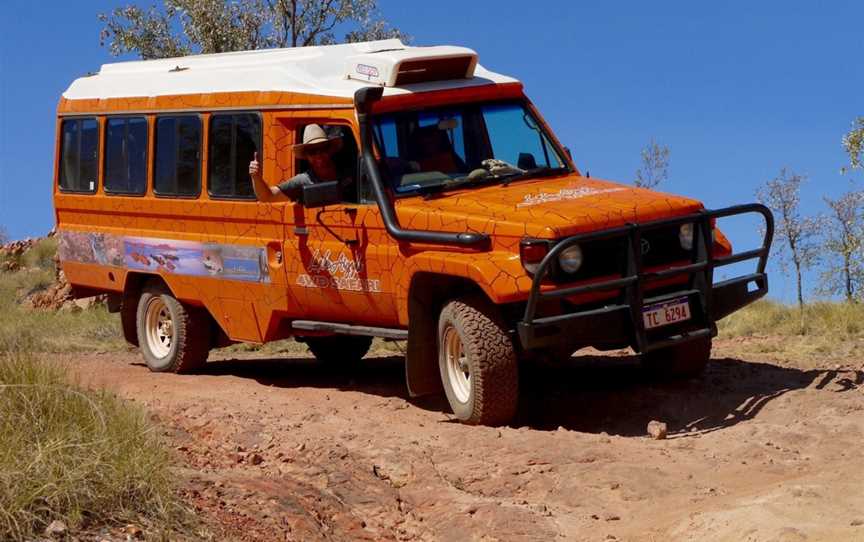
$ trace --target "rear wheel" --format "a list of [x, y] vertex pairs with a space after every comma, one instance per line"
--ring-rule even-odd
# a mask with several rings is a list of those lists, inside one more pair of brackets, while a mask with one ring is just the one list
[[455, 300], [446, 304], [440, 313], [438, 331], [439, 368], [443, 385], [449, 403], [458, 420], [468, 424], [499, 425], [509, 423], [515, 414], [518, 401], [518, 363], [515, 349], [508, 332], [498, 321], [493, 307], [487, 302], [471, 298]]
[[689, 378], [698, 376], [704, 372], [710, 357], [712, 343], [710, 338], [689, 341], [678, 345], [642, 354], [641, 359], [642, 365], [651, 375], [667, 379]]
[[359, 362], [368, 352], [371, 347], [373, 338], [365, 336], [337, 335], [335, 336], [307, 337], [303, 339], [310, 351], [318, 361], [330, 364]]
[[137, 316], [137, 338], [144, 359], [151, 371], [160, 372], [186, 373], [200, 367], [206, 362], [210, 346], [210, 323], [207, 315], [201, 309], [185, 306], [173, 296], [163, 284], [150, 284], [144, 289], [138, 303]]

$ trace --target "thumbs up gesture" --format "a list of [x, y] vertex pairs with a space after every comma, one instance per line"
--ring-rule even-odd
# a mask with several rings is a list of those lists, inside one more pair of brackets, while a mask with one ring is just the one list
[[255, 180], [260, 179], [261, 175], [261, 170], [260, 165], [258, 159], [258, 152], [254, 152], [252, 161], [249, 164], [249, 175]]

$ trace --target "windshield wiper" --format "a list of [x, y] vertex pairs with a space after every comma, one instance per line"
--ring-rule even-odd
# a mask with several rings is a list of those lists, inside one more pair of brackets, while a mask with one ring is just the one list
[[474, 178], [467, 176], [458, 177], [448, 181], [438, 184], [422, 186], [417, 189], [417, 192], [425, 195], [434, 194], [449, 189], [469, 184], [482, 184], [486, 182], [501, 179], [498, 177], [490, 174], [487, 176]]
[[545, 166], [527, 170], [523, 173], [503, 175], [499, 177], [504, 179], [503, 185], [505, 186], [511, 182], [531, 178], [538, 178], [551, 177], [569, 172], [568, 168], [563, 166], [554, 168]]

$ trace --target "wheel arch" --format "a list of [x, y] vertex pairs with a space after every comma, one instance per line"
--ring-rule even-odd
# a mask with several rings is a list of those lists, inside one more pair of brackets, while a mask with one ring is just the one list
[[[148, 283], [161, 284], [174, 296], [179, 299], [174, 288], [172, 288], [170, 282], [161, 275], [156, 273], [148, 273], [131, 271], [126, 274], [123, 286], [121, 306], [121, 318], [126, 317], [127, 312], [132, 315], [131, 334], [127, 333], [127, 324], [123, 322], [124, 335], [127, 341], [138, 346], [134, 320], [137, 312], [137, 304], [143, 290]], [[217, 348], [227, 346], [235, 343], [228, 336], [203, 300], [195, 300], [181, 299], [181, 301], [193, 306], [203, 314], [207, 316], [210, 323], [212, 340], [211, 347]]]
[[168, 286], [162, 278], [156, 274], [133, 272], [128, 272], [124, 275], [122, 291], [109, 294], [109, 310], [120, 313], [122, 332], [125, 340], [131, 345], [140, 346], [137, 334], [137, 305], [144, 287], [149, 281], [158, 280], [170, 290]]
[[432, 272], [420, 271], [412, 276], [407, 297], [408, 333], [408, 345], [406, 357], [406, 382], [411, 396], [419, 396], [443, 392], [438, 365], [437, 327], [439, 314], [445, 303], [457, 297], [474, 296], [481, 296], [491, 302], [482, 288], [475, 282], [469, 278]]

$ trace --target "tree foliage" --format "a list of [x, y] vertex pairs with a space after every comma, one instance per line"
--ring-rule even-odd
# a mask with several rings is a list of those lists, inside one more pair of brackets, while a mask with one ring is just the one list
[[641, 167], [636, 171], [634, 184], [639, 187], [648, 188], [654, 188], [664, 181], [668, 179], [668, 171], [670, 159], [670, 150], [668, 146], [659, 144], [652, 138], [646, 147], [641, 150]]
[[820, 217], [820, 229], [822, 233], [825, 266], [822, 273], [822, 292], [831, 295], [843, 295], [847, 301], [854, 302], [862, 299], [864, 283], [864, 191], [853, 190], [836, 199], [823, 198], [829, 209], [829, 213]]
[[864, 167], [864, 116], [857, 118], [853, 123], [852, 128], [842, 139], [843, 145], [849, 157], [851, 169], [856, 169]]
[[0, 245], [6, 244], [9, 240], [4, 226], [0, 225]]
[[143, 59], [165, 58], [200, 53], [216, 53], [254, 49], [332, 44], [338, 42], [337, 31], [344, 31], [343, 40], [351, 42], [397, 37], [408, 40], [408, 36], [391, 26], [380, 17], [376, 0], [163, 0], [163, 7], [151, 6], [147, 11], [136, 5], [115, 8], [111, 13], [98, 15], [104, 26], [101, 32], [101, 43], [108, 46], [112, 54], [137, 53]]
[[783, 168], [777, 177], [766, 182], [757, 192], [757, 199], [771, 209], [775, 216], [775, 246], [783, 270], [788, 271], [790, 263], [795, 275], [799, 308], [803, 308], [804, 302], [802, 273], [816, 262], [818, 253], [817, 237], [819, 228], [816, 220], [801, 215], [800, 206], [800, 188], [806, 177]]

